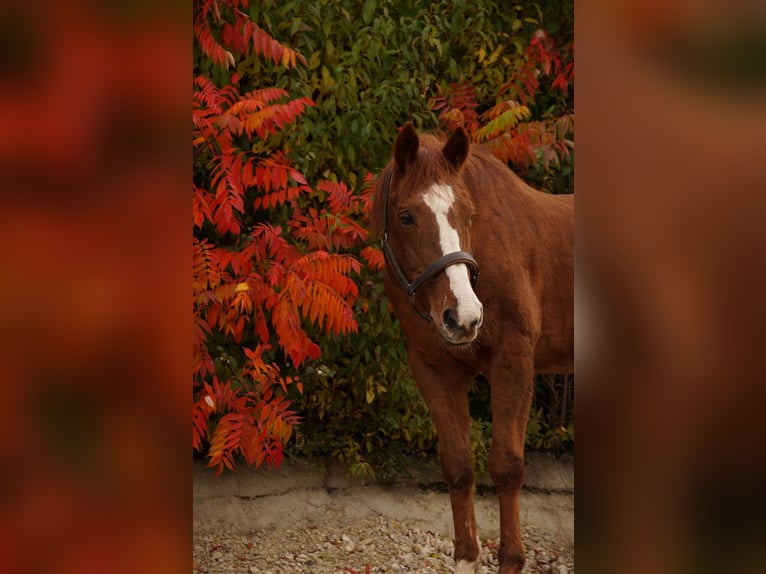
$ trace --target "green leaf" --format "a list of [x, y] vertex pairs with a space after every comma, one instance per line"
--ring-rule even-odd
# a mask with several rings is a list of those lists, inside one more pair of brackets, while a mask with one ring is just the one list
[[301, 18], [297, 18], [293, 20], [290, 30], [290, 35], [293, 36], [295, 35], [302, 24]]
[[335, 86], [335, 81], [330, 74], [329, 70], [326, 66], [322, 66], [322, 70], [321, 71], [323, 84], [325, 89], [329, 90]]
[[365, 24], [370, 24], [373, 20], [375, 9], [377, 4], [377, 0], [366, 0], [363, 6], [363, 20]]
[[317, 51], [311, 54], [308, 64], [308, 69], [311, 70], [316, 69], [320, 65], [321, 59], [321, 52]]

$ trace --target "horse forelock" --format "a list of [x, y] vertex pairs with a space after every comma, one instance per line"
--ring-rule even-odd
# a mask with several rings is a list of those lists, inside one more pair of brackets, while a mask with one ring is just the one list
[[436, 183], [450, 183], [457, 175], [454, 169], [442, 152], [445, 141], [431, 134], [421, 134], [420, 143], [416, 160], [405, 173], [402, 184], [411, 191], [421, 191]]

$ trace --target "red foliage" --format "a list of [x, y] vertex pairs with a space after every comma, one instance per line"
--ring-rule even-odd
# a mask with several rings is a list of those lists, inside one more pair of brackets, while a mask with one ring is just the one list
[[440, 125], [448, 133], [452, 132], [457, 126], [463, 126], [472, 136], [480, 126], [479, 117], [476, 111], [478, 104], [476, 100], [476, 93], [474, 87], [468, 83], [450, 84], [447, 90], [443, 91], [440, 85], [436, 87], [440, 94], [430, 100], [431, 109], [439, 112], [438, 116]]
[[[533, 104], [541, 88], [539, 78], [549, 76], [551, 90], [566, 94], [574, 78], [574, 61], [565, 62], [549, 36], [542, 30], [538, 30], [534, 35], [518, 65], [509, 78], [500, 88], [497, 95], [498, 101], [481, 115], [477, 114], [476, 92], [470, 84], [450, 84], [446, 91], [431, 99], [431, 109], [438, 112], [440, 126], [449, 133], [458, 125], [464, 126], [476, 142], [483, 143], [502, 161], [512, 163], [516, 168], [526, 169], [539, 162], [547, 169], [550, 164], [559, 165], [562, 159], [568, 156], [574, 144], [569, 137], [574, 130], [574, 112], [566, 112], [556, 117], [532, 120], [529, 105]], [[573, 57], [574, 47], [572, 43], [568, 48], [569, 55]]]
[[[562, 58], [549, 35], [540, 28], [533, 36], [526, 50], [522, 65], [518, 67], [505, 84], [500, 88], [498, 97], [507, 93], [511, 99], [518, 100], [523, 106], [533, 101], [540, 87], [539, 80], [540, 75], [553, 77], [551, 87], [565, 93], [569, 90], [569, 85], [574, 79], [574, 65], [573, 61], [562, 66]], [[574, 48], [573, 42], [570, 47], [573, 56]]]
[[[351, 308], [359, 293], [350, 276], [361, 269], [358, 260], [337, 251], [358, 246], [368, 234], [352, 217], [363, 212], [365, 200], [353, 195], [344, 184], [324, 181], [314, 190], [282, 151], [254, 153], [267, 146], [252, 144], [280, 134], [314, 104], [307, 98], [291, 99], [285, 90], [270, 87], [240, 93], [234, 73], [229, 84], [219, 88], [206, 74], [193, 79], [192, 113], [195, 168], [203, 173], [192, 186], [193, 256], [194, 363], [193, 449], [208, 449], [209, 467], [233, 469], [235, 455], [254, 465], [278, 465], [297, 418], [285, 394], [291, 387], [303, 392], [300, 380], [282, 376], [278, 367], [266, 359], [263, 353], [278, 350], [296, 366], [320, 356], [320, 347], [305, 330], [311, 327], [332, 335], [345, 335], [358, 329]], [[216, 64], [234, 68], [237, 56], [259, 55], [288, 68], [304, 58], [273, 39], [245, 16], [246, 0], [201, 0], [196, 10], [194, 32], [202, 52]], [[245, 365], [223, 377], [216, 363], [230, 360], [220, 352], [222, 337], [229, 352], [246, 356]], [[275, 209], [283, 213], [289, 213], [282, 225], [273, 225]], [[250, 340], [258, 346], [253, 350], [246, 346]]]
[[502, 161], [511, 163], [515, 166], [528, 167], [539, 161], [546, 169], [549, 164], [559, 165], [562, 159], [568, 155], [574, 144], [568, 137], [574, 130], [574, 113], [568, 113], [556, 118], [548, 120], [532, 121], [520, 124], [513, 129], [487, 136], [486, 147], [497, 157]]
[[[266, 58], [287, 68], [295, 67], [298, 61], [305, 63], [305, 58], [293, 50], [281, 44], [253, 22], [246, 13], [248, 0], [201, 0], [195, 5], [194, 34], [203, 53], [216, 64], [234, 68], [236, 64], [235, 55], [227, 47], [242, 55], [255, 54]], [[211, 14], [216, 25], [220, 26], [220, 43], [216, 38], [210, 26], [210, 18]], [[233, 18], [233, 22], [225, 18]]]
[[278, 368], [263, 362], [261, 352], [269, 347], [259, 347], [254, 350], [245, 349], [248, 360], [246, 372], [259, 392], [257, 397], [253, 391], [242, 392], [232, 388], [229, 383], [222, 383], [213, 375], [212, 384], [202, 383], [203, 390], [193, 407], [193, 448], [200, 449], [207, 432], [211, 413], [221, 415], [211, 439], [209, 449], [210, 457], [209, 466], [214, 467], [220, 473], [224, 467], [234, 470], [234, 454], [241, 455], [248, 463], [257, 466], [265, 462], [269, 467], [278, 466], [282, 460], [282, 445], [290, 438], [293, 425], [298, 421], [295, 413], [289, 409], [289, 402], [285, 396], [275, 396], [277, 386], [285, 390], [288, 384], [300, 384], [288, 379], [279, 378]]

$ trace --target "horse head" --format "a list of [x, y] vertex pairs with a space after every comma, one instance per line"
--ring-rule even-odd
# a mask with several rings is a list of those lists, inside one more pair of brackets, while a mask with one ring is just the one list
[[432, 136], [418, 134], [409, 122], [400, 131], [394, 145], [394, 159], [386, 174], [382, 192], [383, 248], [387, 263], [395, 277], [406, 291], [415, 309], [433, 323], [448, 344], [457, 345], [469, 343], [477, 337], [483, 318], [483, 307], [473, 289], [478, 273], [478, 265], [471, 254], [471, 226], [475, 207], [459, 173], [469, 153], [470, 140], [464, 129], [458, 127], [444, 144]]

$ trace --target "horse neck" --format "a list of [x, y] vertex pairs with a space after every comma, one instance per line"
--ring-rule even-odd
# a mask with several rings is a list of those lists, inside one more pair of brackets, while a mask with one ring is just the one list
[[[539, 191], [530, 186], [505, 165], [491, 157], [485, 158], [480, 155], [463, 170], [463, 177], [467, 187], [472, 193], [474, 204], [478, 212], [485, 210], [503, 213], [510, 219], [506, 222], [515, 238], [514, 243], [525, 246], [516, 255], [522, 259], [555, 266], [554, 258], [547, 257], [546, 249], [564, 250], [569, 237], [573, 231], [573, 223], [571, 205], [561, 201], [559, 197]], [[540, 272], [554, 272], [537, 267]]]
[[[499, 202], [508, 202], [511, 206], [511, 213], [529, 213], [534, 214], [545, 209], [547, 195], [538, 191], [530, 186], [504, 164], [494, 158], [488, 151], [471, 159], [463, 172], [463, 177], [468, 189], [472, 190], [472, 198], [478, 211], [485, 202], [488, 209], [496, 209]], [[538, 218], [523, 218], [527, 221]], [[524, 224], [523, 220], [517, 223]]]

